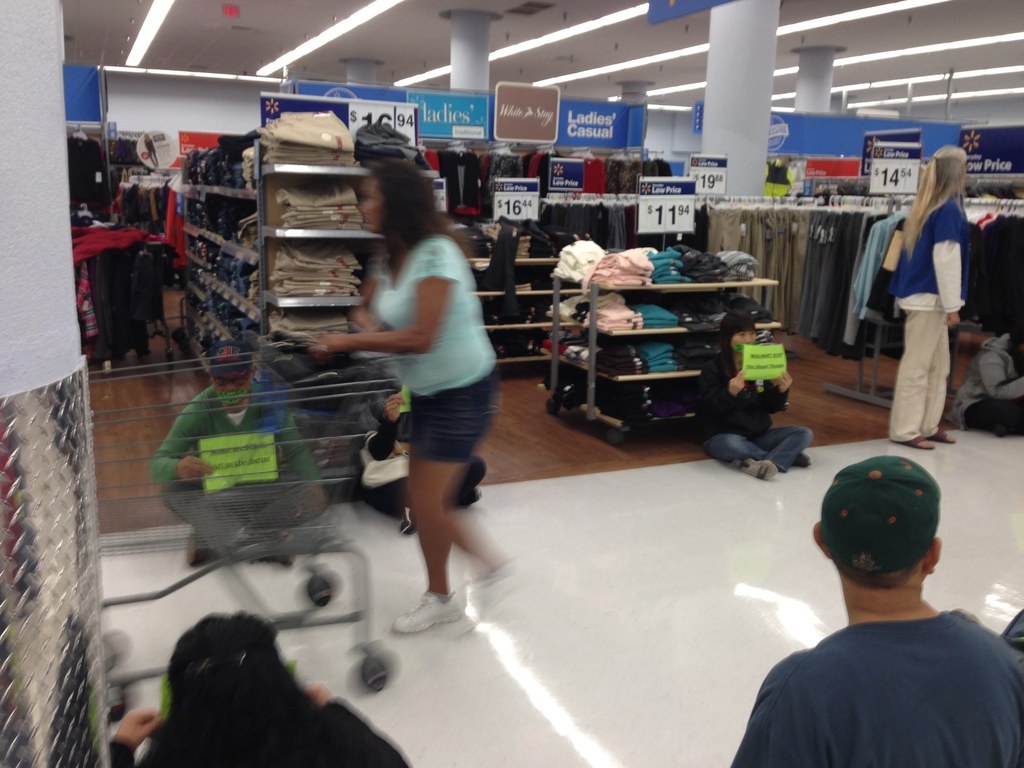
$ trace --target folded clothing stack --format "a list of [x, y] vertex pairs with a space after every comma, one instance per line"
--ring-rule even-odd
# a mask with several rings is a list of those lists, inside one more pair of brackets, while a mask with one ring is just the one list
[[287, 314], [277, 311], [271, 314], [269, 320], [270, 331], [291, 334], [308, 334], [314, 337], [326, 333], [344, 333], [348, 331], [348, 320], [345, 312], [326, 310], [322, 308], [311, 310], [288, 310]]
[[264, 153], [264, 161], [270, 163], [290, 163], [324, 165], [355, 165], [354, 142], [346, 124], [334, 113], [286, 113], [259, 129]]
[[284, 241], [279, 243], [273, 271], [270, 276], [270, 288], [283, 296], [344, 296], [355, 295], [361, 282], [355, 273], [360, 269], [360, 264], [351, 252], [334, 242], [321, 240], [300, 243]]
[[707, 253], [682, 245], [676, 245], [671, 248], [679, 252], [682, 264], [679, 270], [686, 281], [703, 283], [724, 281], [729, 270], [727, 265], [715, 255]]
[[559, 253], [559, 262], [554, 271], [562, 280], [577, 283], [582, 283], [585, 277], [606, 254], [605, 250], [591, 240], [579, 240], [563, 247]]
[[699, 335], [687, 336], [681, 341], [676, 343], [674, 350], [675, 359], [680, 362], [681, 367], [693, 369], [700, 368], [709, 360], [719, 355], [720, 347], [714, 337], [708, 333]]
[[757, 275], [759, 263], [755, 257], [750, 254], [739, 251], [722, 251], [716, 255], [727, 267], [724, 279], [731, 281], [740, 281], [753, 280]]
[[636, 347], [632, 345], [610, 345], [600, 349], [596, 361], [596, 368], [597, 372], [610, 376], [646, 374], [650, 372], [647, 364]]
[[355, 190], [346, 184], [336, 179], [319, 179], [296, 186], [279, 189], [276, 194], [277, 202], [283, 207], [282, 226], [290, 228], [320, 228], [360, 230], [363, 226], [363, 216], [358, 210]]
[[652, 280], [656, 284], [679, 284], [690, 281], [684, 278], [680, 271], [683, 265], [679, 252], [674, 249], [651, 254], [649, 258], [653, 266]]
[[649, 372], [653, 373], [662, 372], [672, 372], [685, 369], [685, 365], [680, 364], [675, 355], [675, 350], [672, 344], [662, 342], [646, 341], [636, 345], [637, 351], [647, 365]]
[[655, 251], [649, 248], [638, 248], [611, 254], [608, 254], [599, 261], [584, 278], [583, 285], [585, 290], [591, 282], [622, 285], [648, 285], [652, 282], [651, 277], [654, 267], [650, 260], [649, 255]]
[[596, 403], [604, 415], [620, 419], [627, 423], [639, 423], [650, 421], [654, 416], [652, 409], [651, 387], [646, 384], [630, 382], [612, 387], [599, 387], [596, 396]]
[[647, 329], [670, 328], [674, 328], [679, 326], [678, 318], [674, 313], [658, 305], [639, 303], [633, 303], [628, 306], [634, 311], [638, 313], [643, 317], [643, 328]]

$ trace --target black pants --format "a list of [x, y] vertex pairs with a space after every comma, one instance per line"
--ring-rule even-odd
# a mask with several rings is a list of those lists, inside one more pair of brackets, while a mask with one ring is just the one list
[[987, 398], [968, 407], [964, 413], [964, 420], [967, 427], [973, 429], [992, 431], [995, 426], [1002, 425], [1008, 433], [1024, 434], [1024, 406], [1013, 401]]
[[[404, 511], [407, 491], [407, 479], [403, 478], [374, 488], [362, 487], [363, 499], [376, 510], [393, 517], [400, 517]], [[469, 461], [462, 483], [456, 495], [455, 502], [456, 506], [468, 506], [476, 500], [476, 490], [486, 473], [486, 464], [480, 457], [472, 456]]]

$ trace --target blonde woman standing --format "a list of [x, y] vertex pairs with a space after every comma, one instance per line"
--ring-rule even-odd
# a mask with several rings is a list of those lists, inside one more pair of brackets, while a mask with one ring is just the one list
[[940, 149], [924, 168], [917, 196], [904, 225], [904, 250], [889, 289], [906, 315], [904, 350], [899, 366], [888, 435], [892, 441], [920, 449], [933, 449], [936, 442], [954, 444], [955, 438], [939, 428], [946, 397], [946, 381], [950, 366], [948, 329], [960, 323], [959, 311], [965, 302], [968, 273], [969, 226], [962, 206], [966, 177], [966, 152], [959, 147], [947, 146]]

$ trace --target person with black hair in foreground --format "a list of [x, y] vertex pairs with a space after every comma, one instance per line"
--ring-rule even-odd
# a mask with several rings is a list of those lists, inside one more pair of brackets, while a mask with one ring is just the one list
[[970, 366], [964, 383], [959, 387], [950, 417], [960, 428], [990, 431], [1000, 437], [1010, 434], [1024, 435], [1024, 315], [1015, 322], [1011, 332], [985, 341]]
[[209, 616], [181, 636], [171, 658], [168, 674], [171, 694], [170, 713], [163, 723], [155, 711], [133, 710], [126, 714], [111, 744], [112, 768], [135, 767], [134, 753], [146, 738], [153, 737], [150, 747], [138, 768], [324, 768], [339, 766], [364, 766], [368, 768], [405, 768], [407, 764], [400, 752], [321, 686], [302, 689], [280, 657], [275, 643], [276, 631], [267, 621], [241, 612], [231, 616]]
[[792, 384], [792, 378], [787, 371], [776, 381], [747, 381], [742, 366], [742, 345], [756, 343], [755, 322], [750, 314], [730, 312], [723, 318], [719, 332], [720, 354], [705, 365], [698, 383], [700, 398], [697, 415], [701, 423], [705, 451], [714, 458], [727, 462], [738, 461], [741, 471], [765, 481], [793, 466], [808, 467], [811, 459], [803, 452], [813, 439], [813, 432], [807, 427], [772, 427], [771, 414], [788, 408], [788, 393]]
[[923, 600], [923, 583], [940, 562], [941, 540], [935, 536], [939, 519], [940, 490], [934, 479], [918, 464], [898, 456], [879, 456], [845, 467], [835, 477], [822, 502], [820, 520], [813, 527], [814, 542], [837, 569], [850, 624], [808, 650], [796, 652], [776, 665], [763, 681], [733, 767], [795, 768], [814, 767], [924, 768], [928, 766], [985, 766], [989, 768], [1019, 768], [1024, 765], [1024, 673], [1008, 643], [959, 612], [941, 613]]

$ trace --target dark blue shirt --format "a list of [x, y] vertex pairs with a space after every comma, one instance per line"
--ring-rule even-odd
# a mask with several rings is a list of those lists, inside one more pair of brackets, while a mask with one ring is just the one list
[[774, 667], [763, 684], [732, 767], [811, 768], [954, 768], [1021, 768], [1024, 764], [1024, 674], [1004, 640], [956, 614], [946, 614], [927, 620], [858, 624], [832, 634], [815, 648], [793, 654]]
[[969, 270], [969, 225], [963, 212], [956, 200], [950, 199], [930, 214], [924, 223], [909, 260], [903, 252], [890, 284], [890, 294], [900, 298], [919, 293], [939, 294], [932, 249], [938, 242], [951, 241], [960, 244], [961, 272], [961, 299], [966, 301]]

